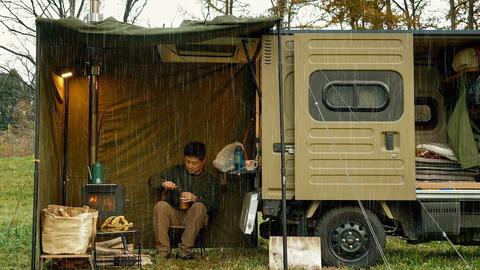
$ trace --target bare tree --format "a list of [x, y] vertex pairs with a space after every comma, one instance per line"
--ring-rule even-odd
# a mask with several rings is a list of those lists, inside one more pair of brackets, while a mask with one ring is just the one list
[[[42, 0], [19, 0], [15, 1], [7, 0], [0, 0], [0, 27], [5, 29], [14, 40], [9, 44], [0, 44], [0, 51], [4, 51], [8, 55], [13, 56], [16, 60], [15, 62], [17, 67], [21, 72], [29, 87], [34, 88], [35, 70], [35, 66], [36, 62], [34, 53], [36, 33], [35, 22], [35, 17], [42, 17], [60, 19], [69, 16], [79, 17], [86, 15], [85, 6], [85, 0], [78, 1], [72, 0], [64, 1]], [[6, 63], [0, 63], [1, 68], [13, 68]]]
[[[86, 0], [0, 0], [0, 27], [6, 30], [14, 40], [9, 44], [4, 44], [0, 43], [0, 50], [16, 59], [15, 64], [21, 66], [16, 68], [18, 69], [30, 87], [34, 88], [35, 82], [35, 66], [36, 62], [34, 53], [36, 33], [35, 24], [35, 18], [40, 17], [56, 19], [61, 19], [69, 16], [73, 16], [81, 19], [85, 19], [88, 12]], [[122, 0], [124, 4], [124, 12], [123, 21], [134, 23], [138, 18], [144, 9], [148, 0]], [[10, 63], [0, 63], [0, 66], [4, 69], [9, 69], [13, 68]]]
[[[402, 21], [407, 29], [421, 29], [425, 27], [421, 23], [424, 21], [423, 14], [428, 4], [428, 0], [401, 0], [403, 1], [396, 0], [392, 0], [392, 3], [400, 10]], [[425, 20], [429, 20], [426, 17]]]
[[468, 0], [467, 3], [468, 14], [467, 21], [467, 29], [472, 30], [474, 29], [474, 5], [475, 1], [473, 0]]
[[209, 15], [212, 10], [214, 13], [222, 15], [233, 15], [234, 8], [239, 9], [240, 13], [239, 15], [242, 15], [242, 13], [245, 13], [246, 9], [249, 5], [241, 1], [235, 0], [202, 0], [202, 6], [208, 11]]
[[480, 8], [480, 1], [476, 0], [449, 0], [449, 9], [447, 17], [450, 23], [450, 29], [462, 29], [475, 30], [479, 28]]
[[126, 22], [135, 23], [138, 18], [141, 14], [146, 6], [148, 2], [148, 0], [126, 0], [125, 3], [124, 13], [123, 18], [123, 22]]
[[[281, 17], [284, 23], [284, 28], [291, 29], [293, 26], [293, 20], [297, 18], [301, 10], [307, 7], [313, 7], [315, 2], [319, 2], [312, 0], [270, 0], [272, 7], [269, 11], [274, 15]], [[296, 28], [303, 28], [312, 27], [315, 22], [319, 21], [319, 18], [308, 21], [301, 20], [303, 21], [294, 27]]]
[[450, 28], [452, 29], [456, 29], [457, 27], [457, 20], [458, 10], [458, 6], [455, 2], [455, 0], [449, 0], [449, 8], [448, 19], [450, 22]]

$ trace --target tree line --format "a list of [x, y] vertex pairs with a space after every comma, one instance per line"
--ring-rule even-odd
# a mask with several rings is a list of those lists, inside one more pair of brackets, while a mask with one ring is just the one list
[[[270, 0], [271, 6], [269, 13], [282, 17], [285, 28], [320, 28], [355, 29], [382, 29], [386, 30], [407, 29], [411, 30], [430, 29], [449, 29], [478, 30], [480, 17], [480, 0], [474, 0], [321, 0]], [[215, 13], [226, 15], [243, 15], [233, 13], [234, 9], [240, 13], [248, 6], [240, 0], [203, 0], [204, 6]], [[447, 12], [441, 16], [434, 14], [429, 14], [428, 11], [443, 5], [447, 7]]]
[[[270, 2], [270, 7], [265, 15], [277, 15], [283, 19], [284, 27], [288, 29], [299, 28], [319, 29], [323, 28], [350, 29], [383, 29], [387, 30], [408, 29], [459, 29], [478, 30], [480, 18], [480, 0], [321, 0], [265, 0]], [[0, 63], [0, 83], [4, 83], [1, 94], [2, 101], [0, 113], [0, 130], [4, 130], [13, 120], [11, 115], [13, 103], [26, 99], [28, 104], [33, 104], [33, 95], [24, 96], [25, 88], [30, 93], [34, 93], [35, 85], [35, 69], [36, 59], [34, 54], [36, 30], [34, 21], [36, 17], [44, 17], [57, 19], [72, 16], [86, 21], [89, 1], [83, 0], [0, 0], [0, 28], [2, 32], [8, 32], [16, 38], [15, 46], [0, 45], [0, 55], [10, 55], [11, 61]], [[219, 15], [248, 16], [251, 11], [249, 4], [241, 0], [200, 0], [203, 18], [196, 18], [202, 20], [207, 20]], [[133, 23], [137, 22], [148, 3], [148, 0], [116, 0], [123, 8], [122, 22]], [[448, 7], [442, 16], [431, 14], [427, 11], [441, 4]], [[184, 17], [193, 17], [186, 10]], [[21, 77], [14, 68], [20, 71]], [[19, 90], [17, 94], [10, 92]], [[11, 82], [18, 79], [16, 83]], [[8, 106], [4, 104], [10, 102]]]

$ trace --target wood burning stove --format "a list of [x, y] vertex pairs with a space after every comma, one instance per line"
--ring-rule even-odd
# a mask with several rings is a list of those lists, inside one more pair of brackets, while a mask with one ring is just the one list
[[98, 210], [99, 214], [99, 223], [96, 224], [101, 224], [106, 218], [110, 216], [114, 216], [123, 215], [124, 209], [123, 187], [119, 185], [115, 184], [86, 184], [83, 190], [83, 205], [87, 205], [91, 208]]

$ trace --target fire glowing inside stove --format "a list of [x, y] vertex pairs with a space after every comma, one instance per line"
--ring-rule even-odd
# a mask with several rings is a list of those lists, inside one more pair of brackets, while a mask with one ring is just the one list
[[100, 210], [101, 211], [115, 211], [115, 199], [113, 196], [109, 195], [96, 194], [93, 194], [89, 195], [88, 200], [89, 207]]

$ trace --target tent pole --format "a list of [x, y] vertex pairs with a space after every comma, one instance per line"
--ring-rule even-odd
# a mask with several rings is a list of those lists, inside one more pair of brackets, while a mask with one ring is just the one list
[[253, 59], [251, 59], [247, 46], [248, 40], [246, 39], [242, 39], [242, 43], [246, 58], [247, 58], [247, 63], [249, 70], [250, 76], [251, 76], [255, 86], [257, 94], [261, 101], [262, 95], [261, 90], [259, 86], [255, 72]]
[[[31, 262], [31, 270], [36, 270], [37, 232], [37, 220], [38, 204], [39, 172], [39, 151], [40, 117], [40, 93], [39, 72], [40, 66], [38, 65], [42, 62], [37, 59], [36, 66], [36, 72], [35, 95], [35, 135], [34, 158], [34, 183], [33, 206], [32, 229]], [[37, 33], [36, 55], [40, 57], [40, 47], [39, 42], [41, 33]]]
[[68, 152], [68, 131], [69, 109], [69, 80], [68, 78], [64, 78], [65, 105], [64, 108], [65, 108], [64, 119], [64, 131], [63, 160], [63, 164], [62, 187], [62, 205], [66, 205], [67, 197], [66, 187], [68, 179], [67, 180], [68, 175], [67, 177], [68, 156], [67, 158]]
[[282, 199], [281, 205], [282, 213], [282, 226], [283, 248], [283, 262], [284, 270], [288, 270], [287, 245], [287, 222], [286, 213], [287, 209], [286, 204], [286, 180], [285, 157], [285, 149], [284, 126], [284, 110], [283, 106], [284, 102], [283, 95], [283, 81], [282, 54], [281, 31], [281, 25], [282, 21], [280, 19], [277, 23], [277, 32], [278, 68], [278, 84], [279, 102], [280, 124], [280, 132], [281, 154], [281, 177]]

